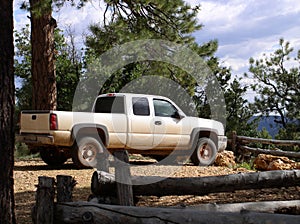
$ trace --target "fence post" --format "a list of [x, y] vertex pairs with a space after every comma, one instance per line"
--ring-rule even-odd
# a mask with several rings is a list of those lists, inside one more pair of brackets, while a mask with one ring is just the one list
[[232, 131], [232, 137], [231, 146], [232, 150], [236, 156], [237, 154], [237, 136], [236, 131]]
[[34, 208], [33, 207], [32, 217], [33, 223], [40, 224], [53, 224], [54, 212], [54, 207], [55, 187], [54, 189], [55, 182], [54, 178], [42, 176], [38, 177], [38, 182], [36, 196], [36, 204]]
[[117, 185], [117, 193], [119, 201], [119, 204], [125, 206], [132, 206], [134, 205], [133, 198], [133, 193], [131, 179], [130, 168], [128, 164], [129, 163], [129, 159], [128, 152], [125, 150], [119, 150], [114, 152], [115, 160], [115, 174]]
[[73, 177], [69, 176], [62, 175], [58, 175], [56, 178], [57, 182], [57, 201], [58, 203], [63, 202], [72, 202], [72, 193], [73, 189], [76, 184], [76, 182]]
[[101, 153], [97, 153], [96, 158], [97, 162], [96, 169], [99, 171], [109, 172], [109, 154], [105, 148], [104, 151]]

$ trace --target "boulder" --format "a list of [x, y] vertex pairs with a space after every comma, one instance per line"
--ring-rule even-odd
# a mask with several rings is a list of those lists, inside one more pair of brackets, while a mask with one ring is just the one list
[[235, 161], [235, 157], [233, 152], [231, 151], [224, 150], [224, 151], [218, 153], [214, 164], [217, 166], [223, 166], [232, 168], [233, 167], [236, 165]]
[[258, 170], [266, 171], [271, 170], [284, 170], [299, 169], [300, 167], [300, 163], [298, 163], [286, 157], [277, 156], [262, 154], [260, 154], [255, 158], [254, 163], [254, 167]]

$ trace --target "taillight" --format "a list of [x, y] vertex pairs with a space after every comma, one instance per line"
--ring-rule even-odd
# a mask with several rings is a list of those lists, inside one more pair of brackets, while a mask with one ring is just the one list
[[57, 130], [58, 128], [57, 115], [53, 113], [51, 113], [50, 116], [50, 130]]

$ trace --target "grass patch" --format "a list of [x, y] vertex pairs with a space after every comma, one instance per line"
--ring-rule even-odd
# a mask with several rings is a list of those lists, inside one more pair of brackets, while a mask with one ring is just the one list
[[15, 148], [14, 157], [17, 159], [31, 159], [40, 157], [40, 154], [38, 153], [32, 154], [30, 150], [26, 144], [22, 143], [17, 143], [15, 144]]
[[237, 164], [235, 168], [243, 168], [249, 170], [255, 170], [254, 166], [253, 165], [253, 161], [249, 161], [251, 162], [244, 162]]

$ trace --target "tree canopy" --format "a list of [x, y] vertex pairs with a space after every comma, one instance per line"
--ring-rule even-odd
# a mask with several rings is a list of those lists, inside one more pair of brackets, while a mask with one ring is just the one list
[[295, 55], [294, 51], [289, 42], [284, 41], [284, 39], [280, 39], [278, 47], [274, 52], [269, 55], [265, 54], [261, 59], [257, 59], [249, 58], [250, 66], [249, 70], [255, 80], [255, 84], [252, 85], [252, 89], [259, 95], [255, 99], [255, 103], [256, 111], [264, 115], [276, 114], [280, 117], [274, 121], [278, 123], [288, 132], [292, 135], [284, 137], [293, 138], [292, 133], [296, 133], [300, 126], [299, 124], [300, 114], [299, 109], [300, 103], [300, 49]]

